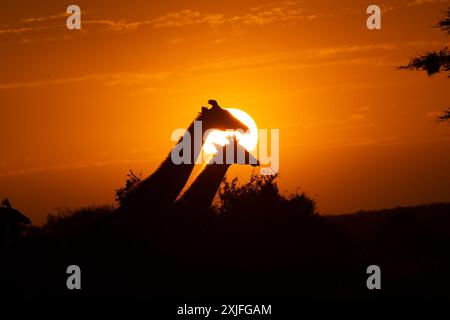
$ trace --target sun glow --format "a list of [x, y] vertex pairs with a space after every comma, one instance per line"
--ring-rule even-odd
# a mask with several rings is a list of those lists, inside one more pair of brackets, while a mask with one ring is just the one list
[[244, 147], [247, 151], [251, 152], [255, 150], [258, 142], [258, 129], [256, 124], [252, 117], [244, 111], [234, 108], [224, 108], [228, 111], [235, 117], [238, 119], [249, 128], [248, 131], [244, 132], [238, 130], [234, 131], [230, 131], [214, 130], [210, 132], [206, 138], [203, 146], [203, 150], [206, 154], [211, 155], [216, 154], [218, 151], [215, 145], [223, 146], [229, 143], [229, 137], [235, 136], [239, 144]]

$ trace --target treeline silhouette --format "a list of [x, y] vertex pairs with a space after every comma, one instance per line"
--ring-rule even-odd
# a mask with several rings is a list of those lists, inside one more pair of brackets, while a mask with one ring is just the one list
[[[177, 297], [204, 298], [217, 297], [285, 298], [299, 297], [318, 298], [449, 297], [450, 279], [450, 204], [441, 204], [367, 212], [338, 216], [322, 216], [317, 213], [315, 201], [302, 192], [286, 196], [280, 193], [275, 178], [253, 175], [248, 183], [240, 185], [237, 180], [224, 181], [219, 191], [217, 205], [207, 210], [194, 212], [181, 208], [168, 208], [160, 212], [147, 212], [150, 218], [140, 222], [119, 219], [113, 206], [86, 208], [50, 216], [42, 227], [25, 227], [21, 236], [3, 249], [1, 271], [1, 293], [10, 298], [156, 298]], [[366, 268], [373, 264], [379, 265], [382, 272], [382, 291], [369, 291], [366, 286]], [[66, 286], [66, 268], [73, 263], [81, 268], [82, 289], [70, 291]]]

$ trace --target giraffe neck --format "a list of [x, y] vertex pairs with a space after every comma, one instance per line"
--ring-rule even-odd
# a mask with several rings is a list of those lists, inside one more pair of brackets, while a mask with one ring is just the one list
[[193, 209], [204, 210], [208, 209], [211, 205], [218, 189], [225, 176], [230, 164], [219, 164], [214, 163], [206, 165], [206, 166], [189, 188], [178, 201], [177, 205], [184, 208]]
[[[201, 112], [198, 117], [194, 120], [188, 128], [185, 134], [178, 142], [174, 148], [178, 147], [189, 134], [191, 138], [191, 161], [188, 163], [175, 164], [172, 160], [171, 156], [172, 150], [154, 173], [142, 181], [130, 194], [122, 208], [132, 209], [131, 211], [145, 214], [158, 209], [170, 207], [174, 202], [188, 180], [195, 166], [195, 161], [201, 152], [201, 147], [203, 140], [203, 132], [209, 129], [209, 124], [205, 121]], [[202, 121], [202, 130], [194, 135], [195, 121]], [[200, 146], [194, 149], [194, 139], [199, 139], [197, 135], [201, 135]]]

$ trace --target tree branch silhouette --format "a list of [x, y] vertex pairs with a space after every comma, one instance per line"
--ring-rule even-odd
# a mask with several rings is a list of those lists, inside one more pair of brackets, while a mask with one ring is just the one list
[[450, 72], [450, 56], [450, 52], [447, 47], [446, 47], [438, 51], [430, 51], [412, 58], [408, 64], [398, 68], [403, 69], [418, 71], [426, 71], [429, 76], [440, 72]]
[[[426, 71], [429, 76], [433, 75], [437, 73], [444, 72], [448, 73], [448, 77], [450, 77], [450, 52], [447, 47], [446, 47], [438, 51], [429, 51], [415, 57], [413, 57], [407, 65], [400, 66], [398, 69], [410, 70], [415, 71]], [[450, 6], [444, 15], [435, 27], [447, 33], [447, 35], [450, 35]], [[438, 121], [445, 121], [450, 119], [450, 108], [438, 117]]]
[[446, 13], [437, 24], [436, 27], [447, 33], [447, 35], [450, 35], [450, 7], [449, 7], [446, 12]]

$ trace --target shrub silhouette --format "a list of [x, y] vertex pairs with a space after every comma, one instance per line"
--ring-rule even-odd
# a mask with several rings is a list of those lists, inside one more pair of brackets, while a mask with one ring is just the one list
[[119, 205], [123, 205], [126, 199], [130, 193], [142, 180], [142, 175], [141, 173], [137, 174], [136, 175], [132, 169], [130, 169], [130, 170], [127, 174], [127, 178], [125, 182], [125, 186], [116, 190], [115, 200]]
[[287, 196], [280, 194], [278, 186], [276, 182], [277, 175], [272, 175], [266, 176], [262, 175], [252, 174], [249, 181], [241, 186], [238, 185], [238, 179], [235, 178], [231, 181], [224, 180], [218, 192], [219, 201], [217, 210], [221, 214], [231, 214], [247, 210], [252, 211], [270, 209], [268, 210], [278, 209], [290, 214], [295, 214], [307, 216], [311, 216], [315, 215], [316, 204], [314, 200], [310, 198], [304, 193], [297, 193]]

